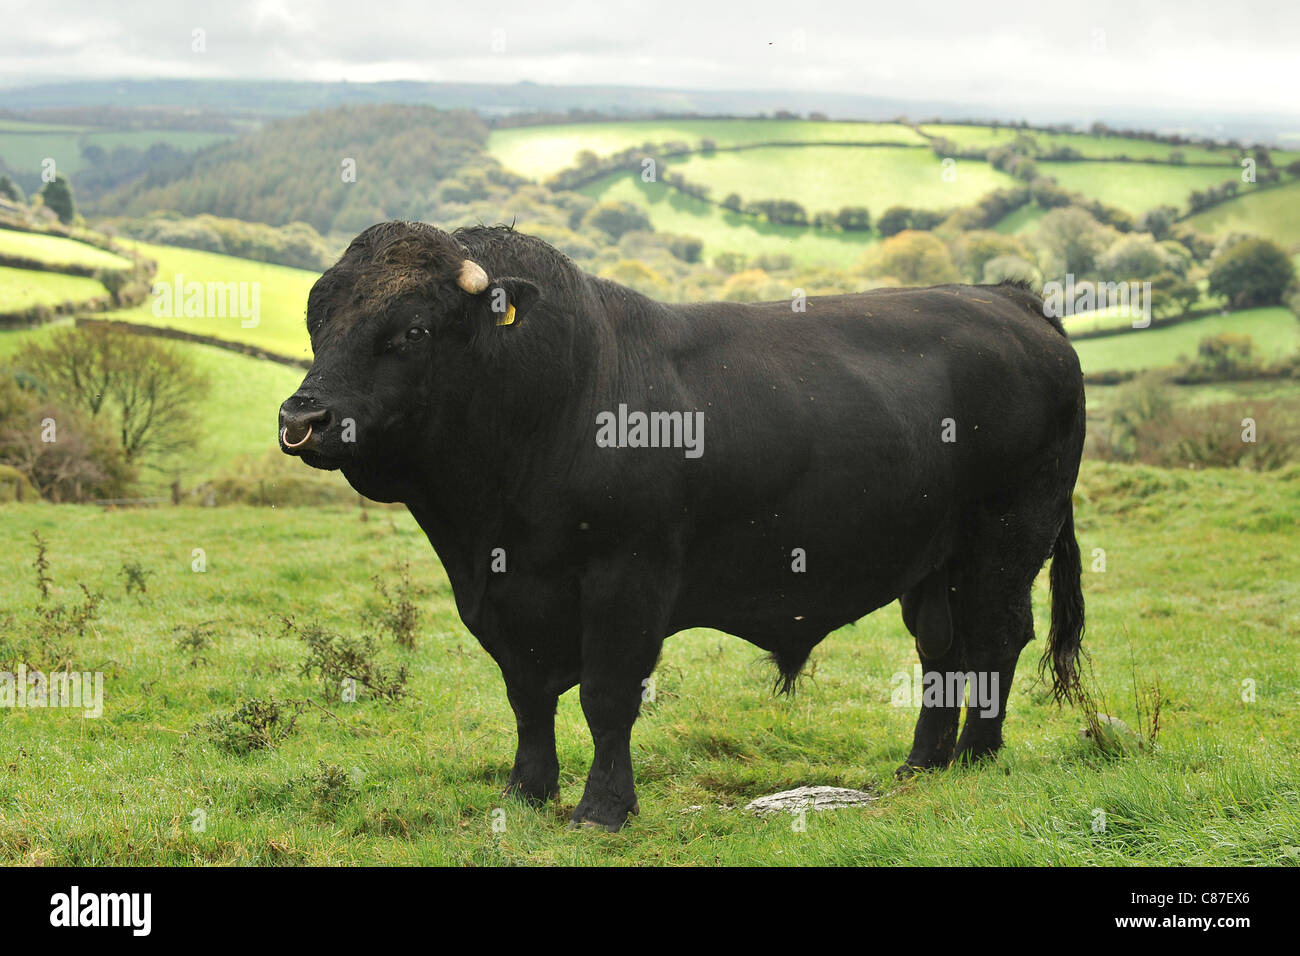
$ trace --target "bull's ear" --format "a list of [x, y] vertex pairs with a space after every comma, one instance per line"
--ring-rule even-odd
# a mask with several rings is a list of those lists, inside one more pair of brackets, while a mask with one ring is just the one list
[[482, 295], [487, 312], [495, 326], [513, 326], [523, 319], [539, 299], [541, 294], [538, 286], [526, 279], [514, 277], [504, 277], [490, 281]]

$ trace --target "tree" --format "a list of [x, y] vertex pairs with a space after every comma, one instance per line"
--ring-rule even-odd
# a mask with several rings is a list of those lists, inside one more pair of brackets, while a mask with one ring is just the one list
[[1170, 231], [1178, 215], [1178, 211], [1175, 207], [1168, 205], [1162, 205], [1149, 210], [1140, 217], [1137, 223], [1137, 227], [1140, 231], [1150, 233], [1157, 241], [1168, 237]]
[[600, 230], [616, 242], [624, 233], [636, 230], [652, 231], [653, 227], [646, 213], [636, 205], [620, 201], [606, 201], [598, 203], [583, 217], [582, 224], [585, 228]]
[[189, 357], [153, 339], [102, 323], [78, 328], [62, 328], [43, 342], [30, 342], [18, 352], [13, 363], [36, 379], [57, 401], [84, 411], [91, 419], [111, 422], [126, 461], [132, 464], [194, 445], [194, 405], [208, 392], [208, 382]]
[[20, 187], [10, 179], [9, 175], [0, 175], [0, 197], [2, 197], [16, 203], [21, 203], [25, 201], [25, 197]]
[[877, 228], [883, 237], [892, 237], [910, 227], [912, 211], [905, 207], [896, 206], [888, 209], [877, 221]]
[[891, 277], [906, 285], [932, 285], [959, 281], [959, 275], [945, 244], [931, 233], [913, 230], [905, 231], [884, 240], [877, 246], [869, 250], [864, 257], [864, 270], [868, 276], [876, 278]]
[[45, 206], [55, 213], [61, 223], [68, 224], [72, 223], [76, 215], [74, 198], [70, 183], [61, 175], [57, 175], [54, 179], [46, 184], [41, 194]]
[[1239, 241], [1212, 259], [1209, 275], [1208, 290], [1210, 294], [1225, 298], [1230, 306], [1236, 309], [1279, 304], [1296, 279], [1295, 267], [1286, 252], [1270, 240], [1258, 238]]
[[1048, 258], [1039, 257], [1045, 266], [1044, 271], [1050, 275], [1073, 274], [1076, 278], [1087, 276], [1095, 270], [1098, 258], [1113, 241], [1115, 231], [1097, 222], [1087, 211], [1075, 206], [1050, 210], [1042, 218], [1036, 235]]
[[843, 231], [868, 231], [870, 227], [870, 212], [865, 206], [842, 207], [836, 215], [835, 222]]

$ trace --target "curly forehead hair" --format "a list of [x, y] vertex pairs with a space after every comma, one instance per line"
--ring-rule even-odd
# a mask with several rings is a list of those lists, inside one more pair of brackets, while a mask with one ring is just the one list
[[309, 328], [312, 332], [341, 312], [354, 318], [374, 312], [396, 296], [408, 293], [427, 294], [455, 279], [465, 254], [458, 242], [445, 232], [423, 223], [394, 221], [372, 226], [353, 239], [339, 261], [322, 275], [310, 291], [307, 308]]

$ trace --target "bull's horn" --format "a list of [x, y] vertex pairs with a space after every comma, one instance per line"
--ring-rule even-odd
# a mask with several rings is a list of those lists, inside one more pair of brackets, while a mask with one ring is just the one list
[[476, 294], [486, 290], [488, 283], [488, 277], [483, 268], [470, 259], [464, 259], [458, 276], [458, 285], [467, 292]]

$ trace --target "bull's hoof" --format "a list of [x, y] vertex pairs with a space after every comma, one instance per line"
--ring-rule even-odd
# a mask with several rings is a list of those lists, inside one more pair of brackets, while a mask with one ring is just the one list
[[916, 775], [944, 768], [948, 765], [948, 761], [925, 761], [915, 762], [908, 760], [898, 767], [893, 774], [897, 780], [906, 780]]
[[618, 832], [626, 822], [629, 814], [639, 814], [639, 805], [635, 803], [629, 808], [619, 808], [612, 805], [604, 806], [584, 799], [574, 811], [570, 823], [570, 829], [602, 829], [608, 832]]
[[558, 799], [559, 795], [558, 783], [550, 785], [531, 785], [522, 781], [511, 781], [505, 789], [503, 795], [507, 797], [514, 797], [534, 807], [540, 807], [553, 800]]

